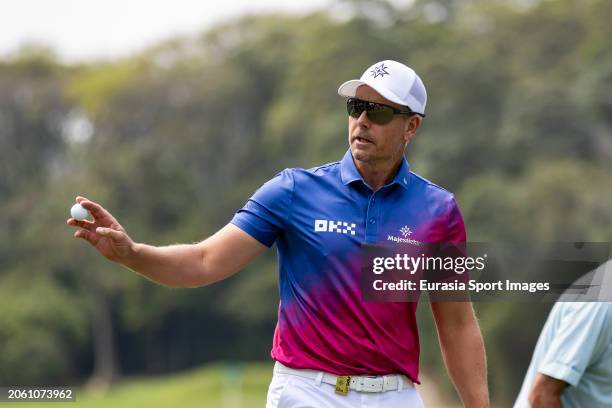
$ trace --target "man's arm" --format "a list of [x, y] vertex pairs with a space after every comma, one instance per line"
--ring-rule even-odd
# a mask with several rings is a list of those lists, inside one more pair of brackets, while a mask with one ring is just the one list
[[431, 306], [436, 324], [441, 351], [449, 374], [465, 407], [472, 408], [480, 408], [489, 407], [489, 400], [486, 373], [486, 364], [483, 340], [470, 302], [432, 302]]
[[535, 380], [528, 397], [529, 402], [533, 408], [562, 408], [561, 395], [568, 385], [566, 382], [557, 379], [541, 373], [538, 373]]
[[156, 282], [173, 287], [193, 287], [204, 286], [224, 279], [239, 271], [264, 251], [267, 247], [260, 243], [248, 234], [232, 224], [228, 224], [209, 238], [199, 243], [158, 247], [135, 243], [132, 256], [125, 260], [122, 264]]
[[124, 229], [108, 211], [98, 204], [78, 196], [77, 201], [92, 214], [94, 221], [69, 219], [67, 224], [82, 228], [73, 235], [87, 241], [109, 260], [116, 262], [158, 283], [173, 287], [194, 287], [207, 285], [226, 278], [240, 270], [265, 250], [265, 246], [245, 232], [233, 225], [229, 224], [207, 239], [199, 243], [158, 247], [133, 242]]

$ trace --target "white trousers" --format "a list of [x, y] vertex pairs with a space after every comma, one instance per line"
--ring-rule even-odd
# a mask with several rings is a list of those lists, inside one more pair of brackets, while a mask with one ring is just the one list
[[400, 390], [373, 393], [350, 390], [346, 396], [335, 393], [335, 386], [327, 383], [317, 383], [316, 380], [290, 374], [280, 373], [275, 372], [268, 390], [266, 408], [390, 408], [423, 408], [424, 406], [419, 394], [414, 386], [406, 387]]

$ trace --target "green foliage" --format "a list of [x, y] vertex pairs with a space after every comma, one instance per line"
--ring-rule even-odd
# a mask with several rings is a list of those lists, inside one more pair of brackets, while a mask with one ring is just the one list
[[31, 384], [52, 383], [60, 384], [69, 375], [75, 376], [77, 367], [73, 351], [85, 341], [88, 336], [80, 309], [79, 299], [44, 274], [38, 275], [31, 271], [18, 270], [0, 278], [0, 310], [2, 310], [2, 323], [0, 327], [0, 342], [2, 349], [0, 356], [0, 384]]
[[142, 77], [143, 73], [147, 68], [147, 61], [137, 58], [114, 64], [107, 64], [99, 66], [91, 66], [79, 67], [73, 72], [70, 84], [66, 89], [67, 95], [71, 98], [84, 110], [93, 116], [100, 115], [105, 108], [109, 107], [114, 94], [127, 86], [132, 86]]
[[[576, 241], [608, 242], [612, 237], [612, 212], [609, 205], [612, 200], [612, 190], [607, 186], [610, 176], [609, 171], [592, 165], [567, 160], [563, 161], [533, 163], [520, 175], [513, 177], [493, 173], [471, 178], [463, 184], [463, 188], [458, 192], [464, 215], [469, 222], [470, 236], [472, 241], [528, 241], [535, 242], [556, 241], [561, 242]], [[588, 184], [583, 180], [589, 180]]]

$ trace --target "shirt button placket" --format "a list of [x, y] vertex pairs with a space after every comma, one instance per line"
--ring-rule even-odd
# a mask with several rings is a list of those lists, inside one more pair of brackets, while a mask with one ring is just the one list
[[370, 198], [366, 215], [366, 242], [372, 243], [376, 242], [377, 228], [377, 222], [378, 208], [375, 196], [375, 193]]

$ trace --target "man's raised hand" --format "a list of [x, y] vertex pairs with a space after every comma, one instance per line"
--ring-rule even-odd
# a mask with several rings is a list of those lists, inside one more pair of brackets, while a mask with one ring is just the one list
[[99, 204], [89, 200], [84, 197], [78, 196], [75, 201], [89, 211], [93, 218], [93, 221], [85, 220], [77, 220], [71, 217], [67, 221], [68, 225], [81, 228], [74, 233], [74, 237], [84, 239], [97, 249], [103, 256], [110, 260], [115, 262], [124, 263], [134, 252], [134, 243], [128, 235], [125, 230], [111, 214]]

